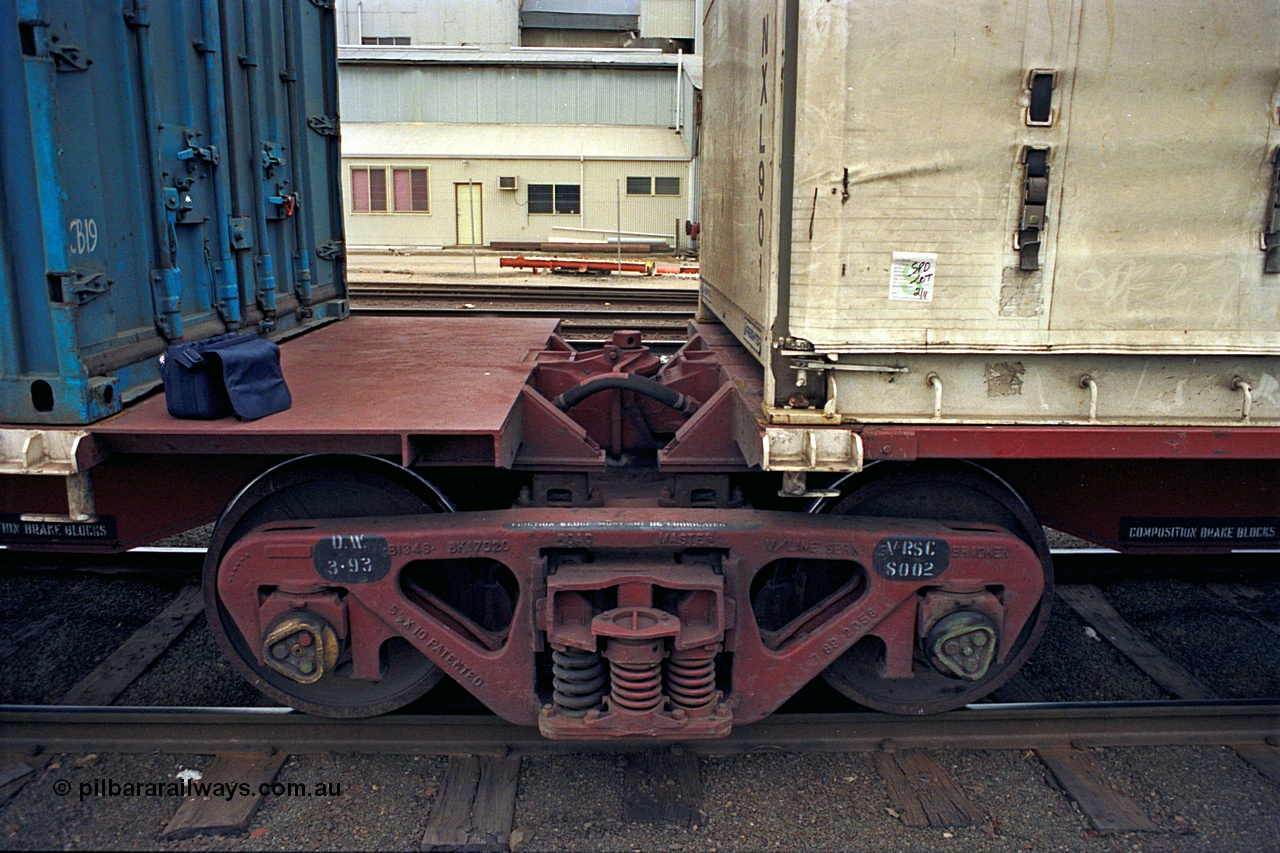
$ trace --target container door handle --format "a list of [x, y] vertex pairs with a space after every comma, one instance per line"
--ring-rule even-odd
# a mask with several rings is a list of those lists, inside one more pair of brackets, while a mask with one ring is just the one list
[[1273, 155], [1273, 172], [1267, 222], [1267, 230], [1262, 234], [1261, 247], [1265, 254], [1264, 273], [1280, 273], [1280, 146]]
[[1020, 253], [1019, 268], [1024, 271], [1040, 270], [1039, 252], [1042, 232], [1045, 226], [1049, 183], [1049, 148], [1028, 148], [1023, 150], [1024, 170], [1023, 202], [1019, 228], [1014, 240], [1014, 246]]

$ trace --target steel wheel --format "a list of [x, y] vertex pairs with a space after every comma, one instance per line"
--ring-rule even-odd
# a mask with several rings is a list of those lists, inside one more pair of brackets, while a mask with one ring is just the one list
[[253, 649], [260, 644], [247, 642], [219, 599], [216, 583], [222, 558], [235, 542], [261, 524], [283, 520], [408, 515], [452, 510], [450, 505], [430, 484], [397, 465], [372, 457], [313, 456], [292, 460], [264, 473], [232, 500], [215, 527], [204, 569], [206, 612], [217, 643], [243, 677], [269, 697], [296, 709], [323, 716], [349, 718], [378, 715], [402, 706], [428, 692], [444, 674], [417, 650], [399, 638], [384, 643], [382, 650], [382, 679], [376, 683], [350, 679], [350, 652], [339, 658], [331, 673], [310, 684], [301, 684], [266, 667]]
[[979, 681], [968, 681], [949, 677], [932, 668], [917, 649], [912, 679], [888, 679], [879, 674], [884, 644], [872, 636], [856, 644], [822, 673], [825, 681], [848, 698], [869, 708], [899, 714], [929, 714], [954, 709], [984, 697], [1010, 678], [1032, 653], [1047, 623], [1053, 591], [1052, 562], [1044, 532], [1025, 503], [1006, 483], [978, 466], [960, 463], [915, 467], [881, 464], [845, 481], [846, 495], [817, 503], [810, 511], [830, 514], [978, 522], [999, 525], [1027, 543], [1039, 557], [1044, 571], [1044, 589], [1035, 612], [1013, 642], [1004, 663], [994, 664]]

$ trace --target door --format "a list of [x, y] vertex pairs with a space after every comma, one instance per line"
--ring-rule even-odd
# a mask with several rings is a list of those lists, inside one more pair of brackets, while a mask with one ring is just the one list
[[457, 244], [461, 246], [483, 245], [483, 222], [482, 183], [455, 183], [456, 211], [456, 226]]

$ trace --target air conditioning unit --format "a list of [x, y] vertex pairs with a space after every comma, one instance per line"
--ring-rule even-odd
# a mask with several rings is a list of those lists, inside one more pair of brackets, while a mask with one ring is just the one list
[[499, 176], [498, 181], [500, 190], [507, 191], [516, 191], [518, 187], [518, 176]]

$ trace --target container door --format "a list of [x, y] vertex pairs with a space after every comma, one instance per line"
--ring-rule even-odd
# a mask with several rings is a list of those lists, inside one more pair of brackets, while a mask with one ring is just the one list
[[483, 245], [483, 218], [482, 183], [455, 183], [457, 235], [457, 244], [461, 246], [476, 246]]

